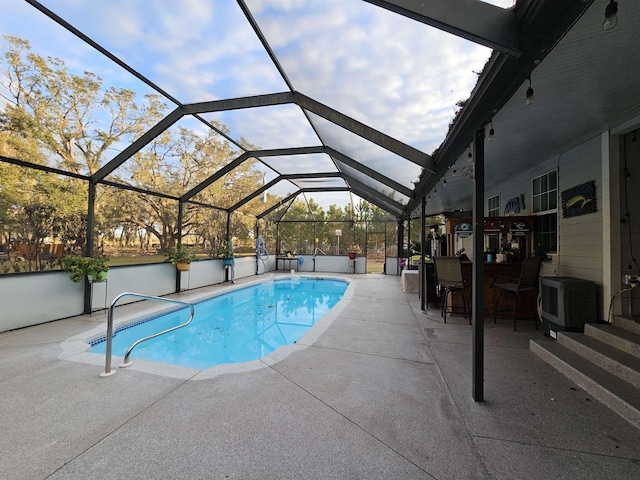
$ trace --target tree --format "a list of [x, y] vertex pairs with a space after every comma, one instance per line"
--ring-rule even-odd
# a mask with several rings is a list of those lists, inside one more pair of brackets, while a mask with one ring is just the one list
[[61, 59], [49, 57], [45, 58], [32, 52], [29, 41], [13, 36], [4, 36], [6, 47], [3, 57], [2, 87], [9, 97], [0, 121], [5, 131], [35, 139], [51, 154], [53, 160], [60, 168], [76, 173], [90, 175], [96, 172], [102, 164], [106, 150], [118, 142], [132, 141], [146, 131], [161, 118], [165, 106], [158, 95], [146, 94], [141, 105], [136, 104], [136, 93], [130, 90], [111, 87], [103, 88], [102, 79], [91, 72], [85, 72], [81, 75], [71, 73]]
[[[107, 149], [120, 142], [129, 142], [140, 136], [162, 117], [163, 106], [158, 95], [145, 95], [140, 105], [136, 104], [137, 94], [128, 89], [103, 88], [101, 78], [92, 73], [75, 74], [69, 71], [62, 60], [49, 57], [45, 58], [32, 52], [29, 42], [18, 37], [4, 36], [5, 48], [0, 61], [1, 70], [0, 81], [6, 102], [0, 115], [0, 153], [6, 156], [38, 164], [54, 166], [70, 172], [90, 175], [96, 172], [104, 162]], [[0, 192], [0, 219], [5, 243], [10, 240], [12, 231], [29, 224], [16, 224], [20, 211], [35, 202], [53, 207], [62, 223], [59, 229], [65, 240], [71, 241], [70, 249], [86, 243], [80, 239], [80, 230], [84, 223], [72, 223], [86, 217], [87, 183], [10, 165], [0, 162], [0, 172], [6, 185]], [[96, 214], [98, 224], [108, 222], [98, 207]], [[106, 196], [101, 205], [106, 210], [106, 202], [113, 197]], [[36, 232], [29, 232], [31, 238]], [[25, 231], [20, 234], [25, 239]]]
[[[228, 142], [212, 131], [203, 137], [183, 127], [164, 132], [150, 143], [148, 147], [134, 156], [120, 169], [114, 173], [114, 177], [124, 183], [146, 190], [178, 196], [183, 194], [212, 176], [239, 155]], [[158, 239], [162, 252], [174, 247], [178, 239], [178, 205], [176, 201], [157, 196], [136, 193], [136, 201], [116, 207], [122, 212], [122, 222], [144, 230], [150, 235]], [[254, 168], [254, 162], [247, 161], [200, 192], [193, 200], [209, 205], [227, 207], [257, 188], [263, 175]], [[217, 247], [226, 232], [226, 216], [219, 226], [219, 234], [215, 235], [211, 226], [212, 216], [205, 208], [187, 204], [183, 210], [182, 236], [196, 235], [209, 249]], [[241, 224], [236, 222], [235, 227], [247, 232], [253, 226]]]

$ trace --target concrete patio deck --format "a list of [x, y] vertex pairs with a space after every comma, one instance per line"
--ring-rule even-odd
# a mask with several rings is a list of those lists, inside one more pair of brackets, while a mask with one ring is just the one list
[[[486, 324], [485, 403], [475, 403], [471, 397], [471, 327], [460, 317], [453, 317], [444, 325], [437, 310], [421, 313], [417, 293], [403, 293], [399, 277], [376, 275], [350, 275], [350, 292], [328, 319], [296, 345], [245, 368], [214, 368], [203, 372], [185, 369], [159, 374], [142, 361], [107, 378], [98, 378], [103, 366], [94, 354], [74, 353], [66, 339], [87, 337], [86, 332], [104, 326], [106, 315], [102, 312], [0, 334], [0, 479], [12, 479], [406, 479], [640, 479], [640, 432], [565, 378], [529, 351], [529, 338], [543, 334], [525, 321], [520, 331], [513, 333], [511, 321]], [[121, 313], [136, 311], [137, 305], [121, 307]]]

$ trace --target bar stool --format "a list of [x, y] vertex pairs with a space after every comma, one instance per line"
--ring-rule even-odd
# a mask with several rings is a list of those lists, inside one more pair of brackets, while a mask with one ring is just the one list
[[[471, 312], [466, 293], [467, 284], [463, 278], [462, 273], [462, 266], [460, 257], [437, 256], [433, 257], [436, 281], [436, 285], [443, 291], [441, 303], [441, 315], [444, 319], [444, 323], [446, 323], [447, 309], [447, 301], [448, 297], [451, 292], [461, 292], [463, 300], [463, 314], [466, 320], [467, 314], [469, 310], [469, 323], [471, 326]], [[453, 305], [450, 312], [453, 313]]]

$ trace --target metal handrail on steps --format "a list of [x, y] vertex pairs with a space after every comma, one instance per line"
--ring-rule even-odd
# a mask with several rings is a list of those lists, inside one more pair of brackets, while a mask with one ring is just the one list
[[128, 348], [124, 358], [124, 362], [120, 364], [120, 367], [126, 367], [130, 366], [134, 363], [129, 361], [129, 357], [132, 350], [139, 344], [150, 339], [188, 325], [192, 321], [195, 312], [194, 305], [190, 303], [169, 299], [129, 292], [124, 292], [116, 297], [112, 302], [109, 308], [108, 314], [105, 353], [105, 370], [99, 377], [106, 377], [114, 374], [116, 372], [111, 367], [113, 327], [113, 317], [115, 306], [120, 299], [124, 297], [136, 297], [141, 299], [150, 300], [181, 305], [190, 308], [190, 315], [188, 320], [184, 323], [156, 333], [143, 338], [136, 341]]

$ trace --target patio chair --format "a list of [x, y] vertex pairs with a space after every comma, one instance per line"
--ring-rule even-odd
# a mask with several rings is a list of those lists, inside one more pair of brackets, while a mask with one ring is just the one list
[[[467, 300], [466, 291], [467, 284], [463, 278], [461, 261], [460, 257], [442, 256], [433, 257], [436, 283], [441, 292], [441, 315], [444, 319], [445, 324], [447, 320], [447, 300], [451, 292], [458, 292], [462, 293], [463, 305], [463, 315], [466, 320], [467, 314], [469, 310], [469, 324], [471, 324], [471, 316], [470, 305]], [[454, 308], [452, 304], [451, 314]]]
[[[512, 305], [513, 327], [516, 332], [516, 310], [518, 297], [521, 295], [531, 291], [538, 291], [539, 273], [543, 256], [527, 257], [522, 264], [519, 278], [512, 278], [496, 276], [489, 287], [501, 289], [494, 303], [494, 323], [496, 323], [496, 316], [499, 311], [498, 308], [500, 300], [504, 294], [512, 295]], [[538, 329], [537, 318], [535, 324], [536, 330]], [[499, 310], [503, 312], [509, 310]]]

